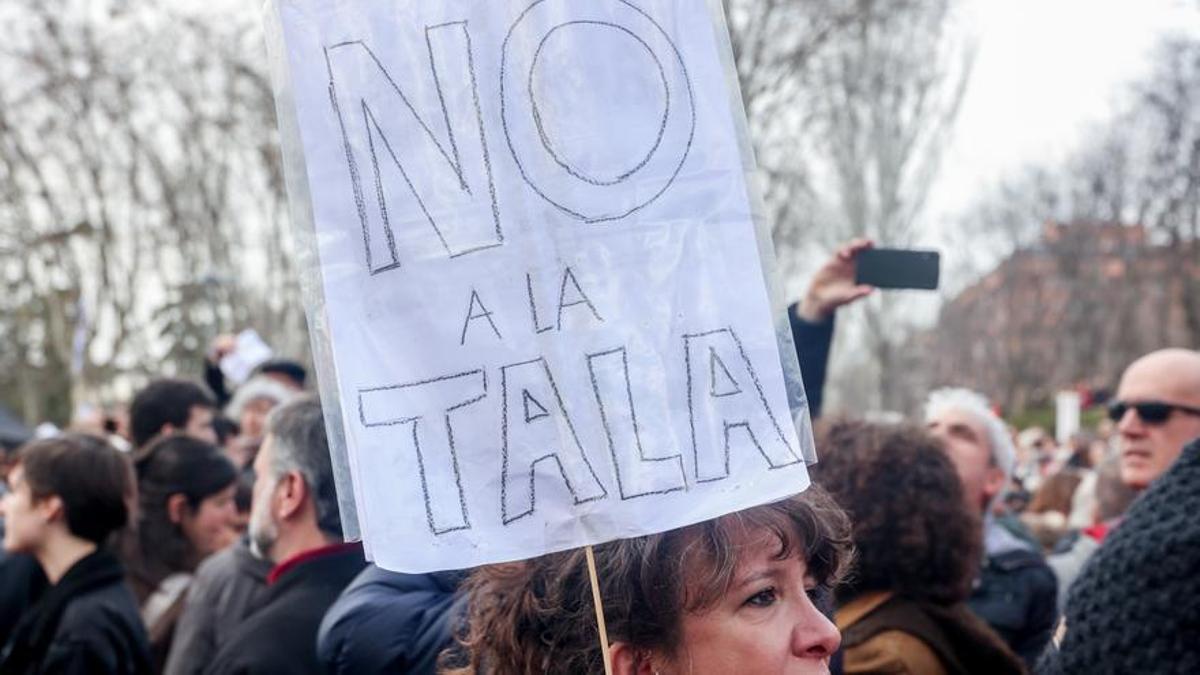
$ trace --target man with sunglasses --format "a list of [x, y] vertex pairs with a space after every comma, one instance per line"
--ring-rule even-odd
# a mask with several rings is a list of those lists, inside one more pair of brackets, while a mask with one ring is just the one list
[[[1116, 396], [1108, 405], [1108, 416], [1117, 425], [1119, 454], [1118, 463], [1120, 482], [1136, 495], [1143, 492], [1175, 463], [1186, 443], [1200, 436], [1200, 353], [1183, 349], [1164, 349], [1145, 355], [1128, 366], [1121, 379]], [[1063, 566], [1062, 558], [1055, 564], [1061, 588], [1068, 592], [1077, 579], [1083, 565], [1123, 520], [1124, 513], [1108, 514], [1104, 520], [1082, 530], [1074, 548], [1059, 553], [1075, 557], [1071, 566]]]
[[1109, 417], [1116, 423], [1118, 431], [1122, 482], [1136, 490], [1143, 490], [1166, 471], [1178, 457], [1186, 443], [1200, 436], [1200, 352], [1182, 349], [1165, 349], [1148, 354], [1133, 362], [1122, 376], [1115, 400], [1109, 406]]
[[1043, 675], [1090, 672], [1200, 673], [1200, 653], [1195, 644], [1200, 622], [1200, 574], [1200, 517], [1200, 436], [1200, 352], [1172, 349], [1154, 352], [1135, 361], [1126, 369], [1109, 412], [1120, 435], [1121, 479], [1127, 486], [1144, 491], [1126, 512], [1121, 523], [1107, 534], [1070, 589], [1054, 648], [1048, 651], [1035, 671]]

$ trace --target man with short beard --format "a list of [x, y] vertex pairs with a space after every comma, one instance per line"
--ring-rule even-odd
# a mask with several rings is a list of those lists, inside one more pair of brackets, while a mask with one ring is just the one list
[[254, 464], [256, 476], [249, 530], [253, 546], [275, 564], [267, 578], [268, 589], [265, 604], [238, 628], [238, 635], [221, 649], [208, 674], [276, 672], [323, 673], [315, 649], [317, 630], [325, 611], [366, 564], [360, 544], [341, 543], [342, 531], [327, 440], [320, 404], [315, 397], [303, 396], [273, 410], [267, 421], [267, 434]]

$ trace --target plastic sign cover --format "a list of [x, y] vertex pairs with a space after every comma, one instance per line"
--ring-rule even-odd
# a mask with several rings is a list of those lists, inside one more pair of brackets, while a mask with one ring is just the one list
[[671, 529], [795, 494], [807, 487], [811, 433], [797, 434], [789, 408], [752, 214], [737, 90], [727, 72], [728, 47], [718, 9], [696, 0], [376, 2], [280, 0], [271, 10], [276, 34], [276, 81], [288, 165], [302, 167], [302, 181], [289, 180], [293, 211], [309, 214], [313, 255], [305, 273], [316, 282], [315, 316], [334, 376], [359, 528], [370, 556], [383, 568], [411, 572], [474, 566]]

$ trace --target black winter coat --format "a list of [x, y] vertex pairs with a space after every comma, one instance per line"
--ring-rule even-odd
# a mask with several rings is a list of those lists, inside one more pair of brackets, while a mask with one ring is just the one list
[[77, 561], [55, 585], [51, 586], [21, 620], [0, 657], [0, 674], [50, 675], [144, 675], [152, 672], [148, 641], [133, 594], [125, 582], [125, 571], [117, 559], [107, 551], [99, 550]]
[[1014, 550], [1006, 553], [988, 556], [981, 571], [980, 579], [968, 601], [969, 607], [1001, 636], [1013, 651], [1030, 667], [1034, 665], [1050, 641], [1057, 618], [1057, 580], [1040, 554], [1035, 551]]
[[327, 548], [280, 573], [277, 568], [268, 579], [269, 586], [265, 604], [241, 623], [231, 641], [222, 647], [215, 660], [206, 672], [210, 675], [298, 675], [306, 673], [323, 674], [324, 670], [318, 660], [316, 650], [317, 631], [324, 614], [366, 564], [360, 543]]
[[403, 574], [386, 571], [372, 565], [363, 571], [330, 609], [322, 623], [318, 639], [318, 655], [329, 673], [349, 675], [370, 675], [382, 673], [408, 673], [412, 675], [434, 675], [440, 653], [453, 644], [454, 631], [465, 615], [466, 598], [456, 590], [467, 573], [458, 571], [427, 574]]
[[44, 592], [48, 583], [40, 564], [29, 554], [6, 554], [0, 547], [0, 648], [8, 642], [17, 624], [28, 609], [34, 605]]

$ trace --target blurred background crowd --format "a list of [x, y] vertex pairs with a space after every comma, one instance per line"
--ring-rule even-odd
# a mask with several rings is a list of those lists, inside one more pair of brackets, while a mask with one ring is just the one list
[[[777, 650], [822, 672], [1200, 672], [1197, 534], [1200, 396], [1200, 226], [1200, 8], [1194, 1], [970, 3], [958, 0], [723, 0], [785, 295], [821, 459], [804, 496], [671, 533], [595, 547], [612, 636], [612, 663], [619, 672], [781, 672]], [[258, 9], [240, 1], [9, 0], [0, 4], [0, 194], [0, 432], [5, 553], [0, 553], [0, 672], [576, 672], [602, 669], [589, 588], [578, 553], [472, 571], [400, 576], [366, 564], [360, 546], [344, 544], [301, 298]], [[853, 282], [856, 256], [874, 246], [941, 249], [944, 281], [938, 293], [881, 292]], [[779, 577], [721, 614], [749, 564]], [[773, 567], [778, 559], [802, 562], [800, 579]]]
[[[776, 562], [806, 552], [798, 583], [809, 609], [804, 622], [776, 611], [766, 621], [787, 628], [795, 658], [846, 673], [1073, 672], [1098, 660], [1114, 673], [1152, 661], [1164, 672], [1187, 672], [1198, 663], [1187, 629], [1198, 619], [1190, 572], [1199, 561], [1194, 513], [1200, 494], [1192, 480], [1200, 452], [1200, 351], [1164, 347], [1129, 363], [1094, 427], [1077, 428], [1060, 441], [1041, 427], [1015, 428], [983, 394], [948, 386], [931, 391], [919, 415], [822, 413], [824, 382], [837, 313], [881, 291], [855, 283], [855, 260], [874, 243], [860, 238], [844, 246], [815, 271], [800, 301], [788, 308], [820, 457], [812, 487], [798, 497], [679, 530], [597, 546], [609, 619], [616, 628], [612, 655], [632, 671], [658, 658], [678, 669], [670, 631], [645, 633], [640, 626], [687, 625], [687, 618], [717, 616], [714, 637], [684, 645], [684, 654], [707, 645], [734, 659], [705, 672], [730, 672], [751, 662], [753, 672], [781, 672], [768, 631], [740, 635], [718, 612], [688, 598], [713, 596], [718, 607], [738, 584], [710, 570], [741, 571], [757, 549]], [[254, 334], [216, 338], [203, 365], [204, 380], [157, 378], [138, 391], [121, 413], [78, 419], [66, 432], [45, 424], [34, 433], [11, 421], [4, 443], [3, 525], [5, 552], [0, 554], [0, 668], [7, 672], [574, 672], [601, 667], [590, 595], [579, 552], [484, 568], [417, 575], [390, 573], [366, 562], [360, 543], [345, 543], [323, 413], [299, 361], [274, 357]], [[771, 586], [745, 601], [755, 609], [776, 605], [784, 589]], [[778, 536], [782, 552], [759, 539], [744, 540], [755, 533]], [[552, 664], [544, 650], [571, 655]], [[679, 543], [702, 536], [702, 547]]]

